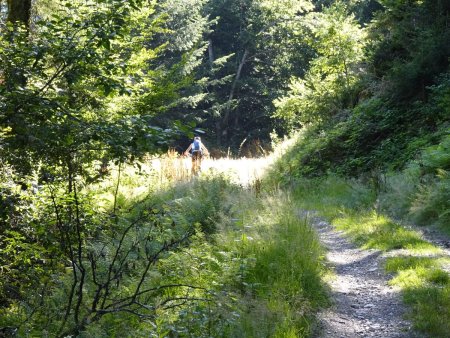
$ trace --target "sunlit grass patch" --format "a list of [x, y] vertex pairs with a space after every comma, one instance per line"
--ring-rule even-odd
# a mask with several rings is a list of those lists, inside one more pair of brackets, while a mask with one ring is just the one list
[[374, 248], [386, 251], [397, 249], [405, 249], [405, 252], [422, 256], [404, 256], [387, 258], [386, 271], [396, 274], [390, 283], [400, 288], [405, 301], [411, 308], [410, 316], [414, 325], [419, 331], [424, 332], [431, 337], [447, 337], [450, 330], [450, 278], [448, 272], [441, 268], [448, 259], [438, 257], [443, 253], [441, 249], [422, 239], [420, 233], [405, 228], [394, 222], [388, 217], [371, 212], [370, 213], [354, 211], [344, 213], [341, 217], [334, 219], [333, 223], [340, 229], [345, 231], [360, 245], [366, 248]]
[[211, 177], [226, 176], [228, 181], [243, 187], [255, 187], [259, 192], [261, 183], [260, 178], [272, 160], [271, 158], [248, 159], [247, 158], [235, 159], [226, 158], [220, 159], [205, 158], [202, 162], [202, 172], [197, 176], [193, 176], [191, 172], [191, 158], [183, 157], [172, 150], [166, 154], [131, 163], [114, 164], [110, 163], [108, 167], [108, 175], [89, 186], [89, 190], [96, 194], [97, 207], [100, 211], [111, 210], [115, 204], [117, 208], [125, 209], [129, 208], [136, 203], [152, 193], [169, 189], [175, 185], [180, 186], [195, 179], [206, 180]]
[[259, 337], [306, 337], [309, 331], [313, 310], [327, 302], [321, 279], [323, 272], [323, 253], [315, 234], [305, 220], [300, 219], [297, 215], [295, 205], [284, 194], [280, 193], [262, 197], [262, 205], [253, 210], [247, 210], [236, 223], [239, 236], [232, 242], [228, 239], [227, 243], [234, 243], [235, 247], [232, 251], [239, 252], [241, 257], [245, 257], [247, 263], [242, 272], [242, 278], [243, 292], [246, 296], [245, 306], [246, 310], [242, 318], [242, 327], [246, 327], [246, 336]]
[[228, 158], [214, 159], [210, 158], [206, 159], [202, 162], [202, 171], [207, 173], [209, 171], [224, 173], [229, 175], [234, 183], [246, 186], [263, 176], [272, 160], [270, 157], [268, 158], [260, 158], [256, 159], [246, 158], [234, 159]]
[[448, 272], [441, 268], [442, 264], [446, 263], [449, 258], [420, 257], [410, 256], [401, 256], [387, 259], [385, 267], [388, 272], [396, 273], [395, 277], [390, 281], [390, 284], [401, 287], [404, 301], [411, 306], [411, 311], [410, 315], [416, 328], [421, 331], [426, 332], [431, 337], [448, 337], [448, 332], [450, 332], [450, 278]]
[[365, 248], [371, 248], [383, 250], [383, 251], [395, 249], [404, 249], [420, 251], [421, 250], [432, 250], [434, 246], [423, 240], [418, 232], [406, 229], [392, 221], [389, 217], [382, 215], [378, 215], [374, 212], [368, 212], [364, 213], [358, 212], [345, 213], [342, 217], [334, 219], [333, 224], [339, 229], [346, 231], [357, 243]]
[[412, 307], [412, 315], [414, 325], [419, 331], [426, 332], [429, 337], [443, 338], [448, 337], [450, 330], [450, 286], [448, 283], [444, 286], [437, 287], [435, 286], [425, 286], [418, 288], [406, 288], [403, 293], [405, 302]]
[[404, 289], [422, 287], [427, 286], [431, 284], [438, 285], [445, 285], [449, 284], [449, 277], [447, 272], [436, 267], [432, 267], [416, 266], [417, 267], [410, 268], [403, 270], [399, 270], [397, 275], [391, 280], [391, 284], [398, 286]]
[[427, 257], [405, 256], [401, 256], [397, 257], [392, 257], [387, 259], [385, 266], [386, 272], [398, 272], [403, 270], [421, 268], [435, 268], [439, 267], [439, 262], [435, 258]]
[[375, 231], [372, 237], [368, 241], [365, 247], [370, 248], [375, 248], [383, 250], [398, 249], [421, 250], [425, 250], [432, 247], [432, 245], [420, 238], [420, 236], [417, 232], [405, 229], [399, 226], [395, 225], [395, 223], [387, 222], [385, 227], [380, 228]]
[[442, 269], [442, 265], [447, 262], [447, 258], [443, 258], [424, 255], [438, 255], [443, 253], [441, 249], [422, 239], [419, 232], [407, 229], [393, 221], [388, 216], [379, 215], [374, 212], [348, 211], [332, 221], [338, 228], [345, 231], [360, 245], [365, 248], [373, 248], [388, 251], [398, 249], [404, 249], [412, 256], [401, 256], [388, 258], [385, 265], [386, 271], [395, 274], [390, 284], [399, 287], [402, 291], [405, 302], [411, 306], [411, 318], [416, 328], [420, 331], [425, 332], [432, 337], [447, 337], [449, 332], [450, 312], [450, 299], [449, 295], [450, 279], [448, 272]]
[[[294, 189], [293, 195], [299, 209], [314, 212], [317, 216], [325, 218], [337, 228], [348, 234], [353, 241], [363, 248], [371, 248], [385, 251], [387, 255], [409, 255], [405, 256], [386, 258], [386, 271], [394, 275], [390, 283], [400, 288], [405, 301], [411, 308], [411, 319], [417, 329], [428, 337], [448, 337], [450, 330], [450, 281], [448, 270], [450, 264], [443, 250], [424, 240], [420, 232], [406, 227], [390, 218], [390, 214], [401, 218], [407, 208], [407, 200], [401, 207], [401, 212], [393, 213], [399, 205], [393, 205], [388, 208], [388, 199], [384, 199], [383, 192], [376, 192], [373, 187], [358, 180], [349, 180], [331, 175], [326, 177], [309, 179], [305, 178], [287, 179], [287, 184]], [[332, 276], [323, 274], [321, 278], [332, 278]], [[412, 188], [409, 184], [406, 188]], [[399, 197], [405, 198], [404, 194]]]

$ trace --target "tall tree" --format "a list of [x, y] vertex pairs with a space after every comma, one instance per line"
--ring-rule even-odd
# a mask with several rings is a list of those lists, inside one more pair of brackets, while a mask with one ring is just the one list
[[160, 28], [146, 44], [151, 47], [164, 44], [165, 48], [161, 50], [149, 66], [158, 70], [158, 81], [168, 84], [165, 91], [155, 91], [150, 88], [142, 92], [135, 110], [145, 116], [149, 123], [162, 128], [172, 128], [174, 120], [185, 121], [190, 121], [192, 125], [201, 121], [204, 114], [199, 113], [195, 109], [205, 96], [202, 76], [196, 76], [197, 69], [200, 65], [207, 47], [205, 37], [209, 31], [211, 23], [204, 11], [206, 0], [191, 0], [187, 1], [171, 0], [159, 1], [156, 10], [155, 15], [161, 23]]
[[297, 62], [308, 58], [307, 53], [296, 53], [306, 46], [293, 32], [298, 30], [304, 13], [313, 8], [311, 2], [298, 0], [273, 1], [231, 0], [217, 0], [210, 3], [210, 16], [218, 18], [217, 24], [209, 36], [208, 65], [215, 58], [232, 55], [221, 71], [214, 75], [223, 78], [229, 75], [227, 83], [222, 82], [209, 90], [214, 93], [211, 107], [205, 107], [210, 113], [214, 122], [214, 127], [210, 123], [209, 128], [214, 128], [218, 144], [237, 146], [245, 139], [250, 138], [267, 137], [271, 130], [269, 117], [270, 105], [277, 92], [285, 87], [287, 69], [300, 73], [304, 70], [302, 66], [292, 67]]
[[355, 102], [354, 86], [358, 81], [363, 66], [362, 62], [364, 55], [365, 32], [353, 16], [348, 14], [346, 6], [338, 3], [320, 13], [312, 13], [309, 17], [309, 43], [315, 50], [316, 56], [310, 63], [310, 68], [304, 77], [291, 79], [290, 90], [287, 95], [279, 98], [275, 102], [277, 112], [275, 116], [285, 118], [292, 126], [294, 125], [327, 120], [332, 117], [342, 109], [353, 106]]
[[446, 1], [438, 1], [430, 0], [407, 2], [390, 0], [379, 1], [385, 9], [379, 12], [370, 26], [370, 35], [372, 43], [369, 54], [374, 76], [378, 79], [383, 79], [383, 85], [379, 87], [385, 89], [384, 95], [393, 97], [397, 101], [409, 101], [413, 96], [422, 100], [426, 99], [427, 87], [435, 82], [436, 75], [448, 68], [450, 51], [450, 31], [448, 21], [450, 10], [450, 3]]

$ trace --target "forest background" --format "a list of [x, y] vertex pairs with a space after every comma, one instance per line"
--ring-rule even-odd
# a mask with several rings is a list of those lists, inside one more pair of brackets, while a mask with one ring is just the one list
[[[286, 210], [288, 197], [274, 197], [282, 187], [293, 189], [335, 176], [364, 186], [368, 193], [354, 206], [382, 211], [397, 219], [449, 227], [450, 165], [450, 78], [448, 70], [450, 50], [449, 3], [443, 0], [316, 0], [192, 0], [134, 1], [108, 0], [88, 1], [0, 0], [0, 267], [0, 309], [2, 334], [63, 336], [108, 336], [111, 332], [161, 336], [172, 334], [201, 336], [280, 335], [309, 335], [314, 311], [327, 302], [319, 280], [323, 272], [320, 247], [305, 226], [295, 228], [295, 212]], [[219, 174], [173, 186], [148, 169], [148, 158], [174, 148], [182, 152], [194, 134], [202, 135], [214, 156], [263, 156], [272, 145], [276, 151], [282, 137], [300, 131], [295, 143], [274, 166], [266, 181], [254, 181], [251, 189], [243, 189]], [[293, 257], [274, 246], [269, 256], [270, 238], [286, 236], [295, 248], [311, 254]], [[297, 279], [274, 283], [267, 271], [280, 275], [292, 262], [284, 266], [282, 257], [293, 259], [300, 270], [291, 273]], [[245, 231], [252, 228], [260, 229], [257, 242]], [[293, 231], [301, 231], [302, 243], [292, 241]], [[439, 298], [449, 301], [448, 284]], [[257, 210], [268, 219], [257, 220]], [[262, 200], [262, 192], [272, 196]], [[275, 256], [279, 266], [271, 264]]]

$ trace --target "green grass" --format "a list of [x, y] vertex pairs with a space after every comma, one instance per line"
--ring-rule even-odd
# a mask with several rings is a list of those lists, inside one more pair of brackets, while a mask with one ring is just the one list
[[[307, 337], [310, 333], [314, 310], [327, 302], [321, 277], [324, 272], [323, 253], [315, 235], [305, 220], [298, 217], [297, 206], [286, 194], [278, 190], [268, 193], [260, 193], [259, 189], [242, 189], [230, 183], [226, 175], [205, 174], [191, 181], [160, 185], [151, 174], [145, 171], [139, 176], [131, 167], [124, 167], [116, 207], [124, 212], [137, 203], [145, 200], [141, 207], [162, 208], [180, 222], [190, 224], [197, 223], [205, 236], [181, 252], [172, 255], [160, 264], [169, 266], [167, 272], [176, 271], [176, 278], [195, 285], [199, 283], [212, 291], [221, 301], [212, 306], [187, 307], [190, 311], [175, 311], [169, 316], [160, 319], [160, 326], [170, 331], [170, 327], [199, 336], [208, 335], [199, 332], [206, 330], [205, 322], [226, 337]], [[96, 190], [102, 209], [111, 209], [114, 201], [114, 193], [117, 181], [117, 172], [111, 180], [99, 183]], [[220, 324], [214, 322], [220, 318]]]
[[396, 273], [403, 270], [421, 268], [435, 268], [439, 266], [438, 262], [439, 261], [432, 257], [401, 256], [397, 256], [399, 257], [394, 257], [387, 259], [385, 269], [387, 272]]
[[348, 181], [336, 176], [329, 176], [325, 178], [307, 179], [299, 179], [294, 182], [291, 187], [294, 198], [298, 206], [304, 210], [313, 210], [319, 212], [322, 216], [330, 220], [340, 217], [342, 213], [351, 210], [366, 210], [372, 206], [375, 200], [375, 196], [371, 190], [363, 184], [357, 181]]
[[404, 300], [411, 308], [410, 316], [414, 322], [414, 326], [419, 330], [428, 334], [433, 337], [448, 337], [448, 332], [450, 332], [450, 278], [447, 272], [441, 269], [443, 263], [450, 263], [448, 258], [402, 256], [398, 257], [389, 258], [386, 263], [386, 271], [396, 274], [390, 283], [401, 288]]
[[344, 214], [340, 217], [333, 220], [333, 223], [338, 229], [346, 231], [355, 242], [365, 248], [369, 248], [378, 249], [384, 251], [395, 249], [406, 249], [416, 251], [435, 251], [436, 249], [433, 245], [422, 239], [417, 231], [409, 230], [394, 222], [388, 217], [384, 215], [378, 215], [374, 212], [363, 212], [349, 212]]
[[415, 327], [419, 330], [427, 333], [432, 337], [441, 337], [443, 338], [448, 337], [448, 333], [450, 332], [450, 321], [448, 320], [450, 317], [450, 287], [448, 284], [444, 287], [426, 286], [419, 288], [412, 288], [404, 289], [403, 293], [405, 302], [411, 306], [413, 311], [412, 315]]
[[[90, 216], [81, 255], [86, 268], [80, 318], [89, 317], [89, 323], [81, 329], [80, 337], [144, 336], [213, 337], [305, 337], [309, 335], [314, 310], [327, 301], [320, 278], [323, 271], [322, 252], [314, 233], [305, 221], [298, 217], [296, 206], [284, 193], [277, 190], [267, 194], [260, 191], [259, 181], [247, 189], [232, 183], [227, 175], [203, 173], [189, 181], [162, 181], [145, 165], [140, 172], [131, 165], [123, 165], [119, 173], [118, 167], [111, 166], [112, 175], [89, 185], [79, 192], [81, 214]], [[75, 318], [63, 319], [73, 277], [70, 268], [56, 271], [44, 298], [40, 299], [41, 290], [30, 290], [23, 302], [17, 302], [0, 312], [0, 323], [14, 328], [25, 322], [20, 328], [18, 335], [42, 336], [44, 331], [53, 336], [63, 324], [67, 332], [75, 332]], [[138, 286], [147, 291], [138, 296], [145, 307], [146, 320], [141, 320], [132, 312], [115, 312], [90, 320], [90, 310], [97, 294], [98, 277], [101, 283], [116, 268], [119, 272], [110, 287], [110, 299], [129, 299]], [[179, 245], [161, 251], [167, 244], [179, 241]], [[158, 255], [151, 267], [146, 263]], [[97, 259], [93, 264], [87, 258]]]
[[[197, 179], [165, 186], [155, 191], [151, 186], [151, 178], [147, 175], [136, 177], [127, 167], [123, 174], [117, 204], [121, 211], [146, 198], [145, 205], [162, 205], [172, 216], [181, 217], [183, 222], [200, 224], [200, 228], [206, 235], [203, 240], [210, 244], [196, 243], [163, 263], [171, 266], [170, 271], [178, 271], [176, 276], [191, 276], [193, 285], [201, 281], [222, 298], [222, 305], [192, 309], [207, 322], [213, 323], [218, 318], [222, 318], [222, 324], [215, 324], [215, 330], [219, 330], [228, 337], [307, 337], [310, 333], [314, 310], [327, 302], [321, 277], [324, 272], [323, 253], [315, 234], [304, 219], [299, 218], [297, 207], [286, 194], [278, 190], [268, 193], [255, 192], [251, 189], [242, 189], [230, 183], [225, 175], [203, 175]], [[172, 326], [196, 334], [205, 329], [200, 319], [189, 317], [193, 315], [173, 313], [170, 319]], [[105, 187], [100, 197], [104, 199], [104, 205], [111, 208], [115, 184], [114, 180], [104, 183]], [[190, 259], [200, 262], [180, 267]], [[214, 261], [214, 270], [209, 261]], [[192, 275], [192, 268], [197, 272]]]
[[[327, 302], [321, 277], [324, 272], [323, 259], [323, 253], [315, 234], [304, 219], [299, 218], [295, 204], [288, 199], [284, 194], [279, 193], [264, 197], [260, 208], [252, 210], [247, 210], [238, 223], [239, 230], [239, 237], [232, 241], [229, 236], [226, 241], [227, 245], [234, 243], [235, 248], [231, 249], [247, 259], [247, 266], [242, 273], [242, 291], [245, 295], [243, 305], [245, 310], [240, 322], [241, 330], [237, 336], [256, 337], [307, 337], [310, 333], [310, 329], [314, 310]], [[237, 234], [233, 232], [228, 234], [232, 238]]]

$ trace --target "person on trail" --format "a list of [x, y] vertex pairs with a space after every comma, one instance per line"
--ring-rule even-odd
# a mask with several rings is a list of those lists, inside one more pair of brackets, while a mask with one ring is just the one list
[[201, 160], [204, 154], [205, 156], [209, 155], [209, 151], [208, 150], [203, 144], [200, 137], [196, 136], [193, 141], [183, 154], [187, 157], [190, 151], [192, 158], [192, 173], [195, 174], [199, 172], [201, 167]]

